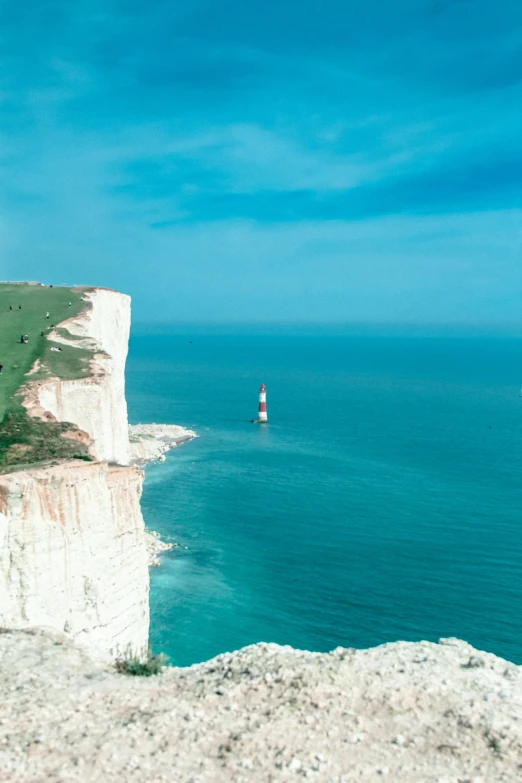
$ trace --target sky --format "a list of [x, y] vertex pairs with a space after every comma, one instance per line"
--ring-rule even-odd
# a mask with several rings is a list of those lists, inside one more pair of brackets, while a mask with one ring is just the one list
[[182, 0], [0, 0], [0, 278], [108, 286], [132, 294], [134, 318], [143, 322], [264, 322], [522, 324], [522, 5], [516, 0], [299, 0]]

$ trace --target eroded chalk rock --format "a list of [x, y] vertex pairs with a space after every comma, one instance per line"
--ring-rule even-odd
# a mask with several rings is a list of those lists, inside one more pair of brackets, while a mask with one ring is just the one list
[[[160, 675], [145, 679], [118, 675], [81, 657], [70, 644], [55, 637], [8, 632], [0, 635], [0, 724], [3, 771], [12, 783], [103, 780], [112, 783], [129, 780], [139, 783], [179, 780], [205, 783], [258, 783], [306, 780], [341, 783], [363, 780], [399, 783], [519, 783], [522, 766], [522, 668], [455, 640], [450, 644], [398, 642], [367, 650], [339, 649], [329, 654], [316, 654], [270, 644], [258, 644], [185, 669], [167, 669]], [[484, 660], [484, 666], [470, 667], [465, 664], [475, 655]]]

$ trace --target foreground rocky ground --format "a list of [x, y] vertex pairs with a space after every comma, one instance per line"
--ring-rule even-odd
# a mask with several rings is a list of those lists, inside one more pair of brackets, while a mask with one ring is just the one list
[[12, 782], [153, 783], [209, 783], [289, 781], [397, 781], [401, 783], [509, 783], [522, 780], [522, 668], [450, 638], [439, 643], [397, 643], [362, 651], [339, 649], [330, 654], [314, 654], [261, 643], [186, 669], [168, 669], [152, 678], [132, 678], [94, 664], [62, 638], [38, 632], [0, 632], [0, 780]]

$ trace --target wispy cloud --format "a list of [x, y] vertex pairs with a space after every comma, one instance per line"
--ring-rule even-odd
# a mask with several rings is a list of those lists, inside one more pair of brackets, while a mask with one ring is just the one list
[[[3, 271], [8, 276], [23, 260], [28, 276], [38, 277], [41, 264], [63, 278], [64, 266], [83, 271], [87, 258], [99, 281], [137, 291], [142, 299], [160, 298], [170, 276], [193, 293], [213, 281], [200, 313], [207, 313], [212, 290], [216, 317], [226, 314], [231, 290], [245, 297], [246, 311], [298, 313], [308, 301], [308, 312], [320, 318], [315, 292], [321, 290], [324, 315], [351, 318], [363, 296], [376, 317], [393, 303], [406, 318], [397, 280], [411, 279], [410, 316], [429, 310], [451, 317], [451, 305], [438, 294], [451, 276], [455, 312], [492, 319], [502, 289], [516, 318], [512, 296], [522, 265], [514, 253], [513, 209], [521, 204], [522, 114], [521, 6], [513, 1], [492, 6], [487, 0], [405, 0], [353, 5], [333, 0], [282, 3], [270, 0], [258, 7], [236, 0], [225, 5], [206, 0], [184, 4], [155, 0], [19, 3], [3, 1], [2, 74], [0, 81], [0, 201], [3, 217]], [[273, 269], [279, 293], [272, 286], [253, 292], [246, 283], [262, 268]], [[424, 281], [409, 260], [413, 247], [418, 257], [435, 252], [437, 263]], [[376, 245], [375, 232], [394, 258], [388, 273]], [[136, 282], [146, 260], [155, 273]], [[480, 285], [498, 292], [486, 303]], [[497, 274], [501, 256], [505, 283]], [[365, 257], [369, 275], [359, 273]], [[437, 230], [442, 241], [433, 252]], [[430, 306], [426, 282], [434, 293]]]

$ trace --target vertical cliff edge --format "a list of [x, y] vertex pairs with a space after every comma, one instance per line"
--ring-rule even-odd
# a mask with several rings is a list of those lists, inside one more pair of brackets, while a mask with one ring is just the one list
[[130, 297], [114, 291], [99, 288], [85, 290], [83, 297], [86, 305], [80, 314], [61, 323], [58, 329], [51, 332], [47, 338], [55, 343], [92, 351], [87, 377], [64, 379], [57, 377], [46, 378], [29, 383], [25, 390], [24, 406], [30, 415], [46, 419], [73, 423], [90, 438], [90, 455], [97, 460], [106, 460], [124, 465], [130, 462], [127, 411], [124, 381], [124, 374], [130, 329]]
[[49, 465], [31, 466], [0, 476], [0, 626], [12, 628], [47, 627], [64, 632], [98, 659], [145, 654], [148, 643], [149, 615], [148, 601], [149, 581], [143, 519], [140, 507], [143, 473], [129, 464], [130, 458], [124, 375], [130, 325], [130, 297], [104, 289], [82, 289], [83, 309], [42, 338], [79, 349], [87, 356], [88, 368], [83, 377], [63, 378], [50, 374], [40, 361], [34, 373], [36, 380], [29, 378], [18, 394], [23, 394], [23, 404], [31, 417], [76, 425], [64, 435], [87, 444], [92, 461], [58, 460]]

